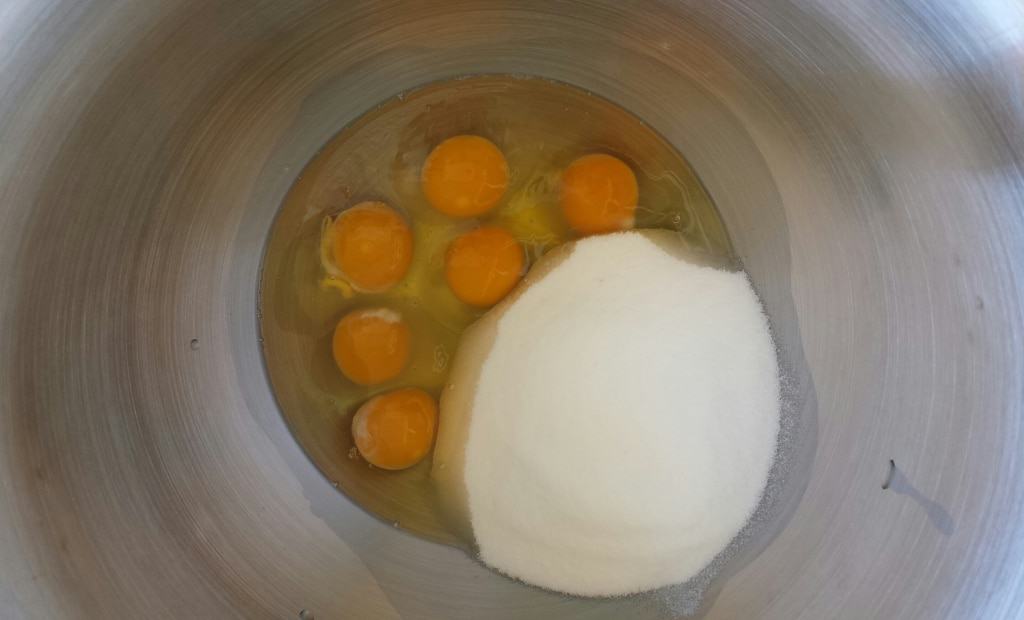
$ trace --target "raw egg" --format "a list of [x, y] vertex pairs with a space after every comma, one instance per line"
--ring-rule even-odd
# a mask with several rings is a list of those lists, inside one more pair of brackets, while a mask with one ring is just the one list
[[324, 263], [329, 272], [332, 263], [338, 272], [330, 274], [345, 279], [356, 291], [374, 293], [383, 292], [398, 283], [408, 271], [412, 258], [413, 238], [409, 225], [399, 213], [382, 202], [362, 202], [342, 212], [325, 230], [325, 249], [329, 254], [331, 260]]
[[575, 160], [564, 171], [562, 177], [560, 204], [566, 221], [577, 233], [585, 235], [606, 233], [630, 228], [634, 225], [638, 196], [638, 185], [635, 175], [629, 166], [619, 159], [610, 155], [598, 153], [586, 155]]
[[525, 261], [523, 248], [511, 234], [502, 228], [494, 226], [487, 226], [473, 230], [458, 237], [449, 246], [445, 261], [445, 278], [452, 292], [463, 302], [478, 307], [488, 307], [494, 305], [508, 294], [522, 277]]
[[398, 470], [410, 467], [424, 458], [432, 446], [437, 425], [438, 409], [434, 399], [426, 392], [417, 388], [404, 388], [385, 393], [369, 400], [358, 409], [352, 421], [352, 434], [359, 453], [372, 465], [386, 470]]
[[445, 140], [431, 151], [422, 167], [421, 182], [423, 191], [432, 207], [444, 214], [456, 217], [470, 217], [482, 214], [496, 206], [506, 191], [509, 177], [509, 169], [504, 156], [497, 146], [483, 137], [471, 135], [460, 135]]
[[410, 353], [411, 331], [398, 312], [387, 308], [372, 308], [353, 311], [343, 317], [334, 331], [332, 349], [335, 362], [343, 374], [353, 382], [362, 385], [375, 385], [397, 377], [406, 366]]

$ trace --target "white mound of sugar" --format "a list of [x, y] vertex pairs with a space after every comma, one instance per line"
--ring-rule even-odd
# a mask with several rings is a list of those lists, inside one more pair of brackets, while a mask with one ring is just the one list
[[475, 387], [465, 444], [464, 483], [472, 532], [484, 562], [503, 573], [538, 586], [582, 596], [615, 596], [687, 581], [724, 549], [752, 514], [764, 490], [776, 445], [780, 411], [777, 361], [766, 318], [745, 275], [696, 265], [671, 254], [657, 233], [630, 232], [581, 240], [556, 266], [534, 282], [502, 310]]

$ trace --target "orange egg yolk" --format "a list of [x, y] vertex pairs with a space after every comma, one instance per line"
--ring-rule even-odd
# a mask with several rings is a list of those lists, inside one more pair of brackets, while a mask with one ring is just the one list
[[409, 225], [395, 210], [380, 202], [362, 202], [344, 211], [338, 216], [333, 225], [333, 257], [335, 265], [343, 276], [356, 290], [364, 292], [382, 292], [397, 284], [405, 275], [411, 263], [413, 239]]
[[634, 225], [638, 196], [638, 185], [635, 175], [628, 165], [619, 159], [608, 154], [590, 154], [577, 159], [568, 166], [562, 176], [560, 203], [566, 222], [578, 233], [584, 235], [606, 233], [630, 228]]
[[421, 182], [423, 191], [432, 207], [445, 214], [456, 217], [471, 217], [485, 213], [496, 206], [504, 194], [508, 185], [509, 173], [507, 162], [498, 147], [485, 138], [471, 135], [460, 135], [445, 140], [429, 154], [422, 169]]
[[398, 470], [410, 467], [424, 458], [432, 446], [437, 425], [438, 409], [434, 399], [425, 391], [415, 388], [406, 388], [392, 391], [372, 398], [358, 409], [352, 421], [352, 434], [359, 453], [372, 465], [386, 470]]
[[456, 238], [448, 248], [445, 263], [445, 278], [452, 292], [463, 302], [478, 307], [488, 307], [494, 305], [508, 294], [522, 277], [525, 261], [523, 249], [517, 240], [505, 230], [498, 227], [489, 226], [475, 229]]
[[405, 367], [409, 359], [411, 332], [399, 313], [387, 308], [374, 308], [353, 311], [342, 318], [334, 331], [332, 349], [335, 362], [343, 374], [353, 382], [362, 385], [375, 385], [397, 377]]

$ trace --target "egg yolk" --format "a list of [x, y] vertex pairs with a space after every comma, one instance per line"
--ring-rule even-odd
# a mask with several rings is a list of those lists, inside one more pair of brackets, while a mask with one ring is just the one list
[[409, 225], [395, 210], [380, 202], [363, 202], [343, 211], [336, 219], [332, 226], [333, 242], [333, 260], [342, 277], [358, 291], [367, 292], [382, 292], [397, 284], [405, 275], [411, 263], [413, 239]]
[[446, 140], [432, 150], [425, 162], [421, 174], [422, 189], [432, 207], [445, 214], [456, 217], [470, 217], [480, 215], [495, 207], [505, 193], [508, 184], [509, 172], [507, 162], [498, 147], [485, 138], [471, 135], [459, 135]]
[[388, 308], [375, 308], [354, 311], [344, 316], [338, 324], [333, 334], [332, 349], [335, 362], [343, 374], [353, 382], [362, 385], [375, 385], [397, 377], [403, 370], [409, 360], [411, 332], [399, 313]]
[[635, 175], [628, 165], [619, 159], [608, 154], [590, 154], [577, 159], [568, 166], [562, 176], [560, 203], [566, 222], [578, 233], [583, 235], [606, 233], [630, 228], [634, 225], [638, 196], [638, 187]]
[[358, 409], [352, 421], [352, 434], [359, 453], [372, 465], [386, 470], [398, 470], [410, 467], [424, 458], [432, 446], [437, 425], [438, 409], [434, 399], [425, 391], [415, 388], [404, 388], [385, 393], [369, 400]]
[[506, 296], [514, 287], [522, 276], [525, 260], [523, 249], [517, 240], [504, 229], [492, 226], [475, 229], [456, 238], [449, 247], [445, 261], [445, 278], [452, 292], [462, 301], [473, 306], [484, 307], [492, 306]]

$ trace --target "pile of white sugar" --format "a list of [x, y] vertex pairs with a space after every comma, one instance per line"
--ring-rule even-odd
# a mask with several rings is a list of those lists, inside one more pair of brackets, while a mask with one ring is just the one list
[[[629, 232], [580, 240], [537, 265], [523, 290], [493, 312], [492, 324], [470, 332], [458, 355], [482, 355], [482, 359], [457, 361], [453, 382], [460, 382], [459, 369], [475, 384], [463, 411], [451, 415], [464, 421], [462, 476], [470, 526], [482, 560], [502, 573], [545, 588], [583, 596], [615, 596], [687, 581], [724, 549], [750, 518], [765, 488], [776, 447], [780, 410], [777, 356], [761, 306], [745, 275], [698, 265], [682, 258], [680, 242], [666, 232]], [[442, 418], [459, 405], [456, 398], [442, 399]]]

